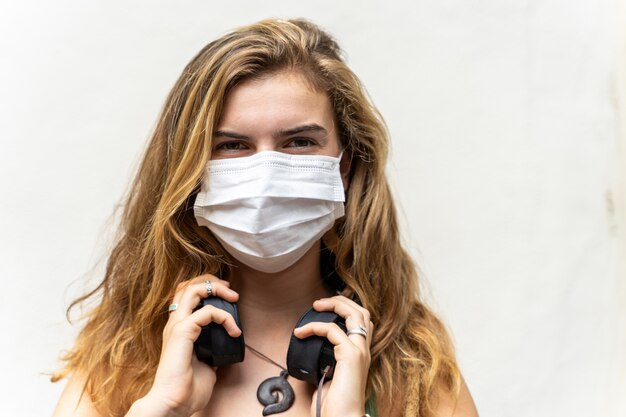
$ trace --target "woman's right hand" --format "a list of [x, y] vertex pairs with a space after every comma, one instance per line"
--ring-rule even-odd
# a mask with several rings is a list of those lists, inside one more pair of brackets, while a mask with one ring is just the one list
[[201, 327], [213, 322], [221, 324], [232, 337], [238, 337], [242, 332], [237, 326], [234, 319], [229, 313], [209, 305], [193, 312], [203, 298], [207, 297], [206, 281], [211, 281], [213, 295], [234, 303], [238, 300], [239, 294], [229, 288], [230, 283], [208, 274], [202, 275], [180, 284], [171, 303], [177, 304], [177, 309], [171, 313], [163, 331], [163, 341], [161, 355], [153, 384], [149, 392], [141, 401], [150, 404], [150, 409], [159, 410], [158, 414], [165, 416], [189, 416], [208, 405], [216, 380], [216, 369], [199, 361], [194, 354], [193, 345], [201, 331]]

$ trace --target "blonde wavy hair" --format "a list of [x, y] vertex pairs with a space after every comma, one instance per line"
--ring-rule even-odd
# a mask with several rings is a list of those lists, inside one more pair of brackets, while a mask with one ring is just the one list
[[151, 386], [159, 360], [163, 329], [167, 319], [167, 306], [178, 283], [207, 272], [228, 279], [231, 259], [207, 228], [197, 226], [193, 213], [193, 204], [211, 149], [212, 136], [219, 120], [226, 95], [237, 83], [281, 70], [301, 70], [315, 90], [327, 93], [333, 107], [342, 145], [352, 159], [345, 214], [323, 238], [324, 245], [330, 251], [334, 269], [346, 285], [345, 295], [356, 294], [370, 312], [376, 329], [371, 349], [372, 360], [368, 381], [368, 395], [375, 392], [379, 409], [387, 410], [399, 402], [404, 416], [430, 416], [441, 389], [458, 396], [460, 377], [451, 342], [442, 323], [420, 300], [416, 267], [401, 245], [394, 206], [385, 175], [385, 165], [388, 154], [388, 136], [383, 119], [370, 102], [358, 78], [344, 63], [337, 43], [325, 32], [307, 20], [266, 20], [234, 31], [208, 44], [188, 64], [167, 98], [135, 178], [125, 199], [118, 234], [107, 264], [104, 278], [96, 289], [73, 302], [68, 310], [86, 301], [100, 298], [99, 303], [87, 313], [85, 325], [71, 350], [63, 356], [65, 366], [52, 379], [56, 381], [76, 371], [87, 377], [85, 389], [97, 409], [105, 415], [123, 416], [134, 401], [146, 394]]

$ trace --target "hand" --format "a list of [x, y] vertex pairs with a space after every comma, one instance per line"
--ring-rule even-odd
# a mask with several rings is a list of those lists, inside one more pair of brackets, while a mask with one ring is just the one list
[[230, 302], [236, 302], [240, 296], [229, 288], [229, 283], [211, 275], [203, 275], [179, 284], [172, 303], [177, 304], [177, 309], [171, 313], [163, 331], [163, 341], [161, 354], [153, 385], [144, 399], [168, 416], [189, 416], [208, 405], [216, 379], [216, 368], [212, 368], [198, 360], [193, 351], [193, 344], [201, 332], [201, 327], [213, 322], [223, 325], [230, 336], [237, 337], [242, 333], [230, 314], [209, 304], [194, 312], [202, 298], [208, 297], [205, 281], [212, 281], [212, 295], [220, 297]]
[[[295, 336], [301, 339], [314, 335], [325, 337], [333, 344], [336, 363], [333, 379], [323, 387], [321, 416], [328, 417], [362, 416], [364, 412], [365, 400], [365, 391], [371, 358], [370, 351], [373, 329], [373, 324], [370, 320], [370, 315], [368, 311], [353, 301], [343, 296], [337, 296], [330, 298], [314, 301], [313, 308], [318, 311], [333, 311], [346, 320], [346, 328], [350, 330], [363, 326], [367, 331], [367, 336], [356, 334], [347, 335], [336, 323], [313, 322], [294, 330]], [[316, 417], [316, 390], [314, 394], [311, 409], [311, 416]]]

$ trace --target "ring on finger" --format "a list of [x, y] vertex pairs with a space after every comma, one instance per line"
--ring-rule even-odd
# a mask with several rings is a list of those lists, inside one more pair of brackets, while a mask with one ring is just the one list
[[207, 291], [207, 298], [212, 296], [213, 294], [213, 286], [211, 282], [212, 281], [207, 280], [206, 282], [205, 280], [205, 287]]
[[368, 331], [367, 333], [367, 329], [364, 326], [360, 325], [356, 328], [354, 328], [347, 331], [347, 335], [357, 334], [362, 336], [367, 337]]

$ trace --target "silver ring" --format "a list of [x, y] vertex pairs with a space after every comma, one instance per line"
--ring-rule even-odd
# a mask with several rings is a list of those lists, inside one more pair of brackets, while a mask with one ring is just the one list
[[209, 280], [205, 281], [205, 285], [207, 292], [207, 298], [212, 296], [213, 294], [213, 287], [211, 281], [207, 281]]
[[367, 337], [368, 331], [367, 333], [367, 329], [360, 325], [357, 328], [351, 329], [347, 331], [347, 335], [357, 334], [362, 336]]
[[168, 307], [168, 312], [172, 312], [177, 310], [178, 304], [174, 303], [175, 304], [170, 304]]

